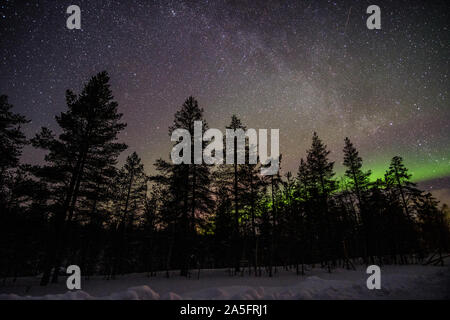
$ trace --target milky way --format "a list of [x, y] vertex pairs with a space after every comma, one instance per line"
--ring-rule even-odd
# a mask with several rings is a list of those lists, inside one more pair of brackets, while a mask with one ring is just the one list
[[[344, 139], [347, 135], [358, 148], [367, 168], [373, 169], [374, 177], [381, 177], [393, 155], [402, 155], [415, 180], [441, 190], [437, 191], [444, 199], [450, 185], [450, 115], [448, 95], [449, 50], [448, 9], [445, 1], [428, 3], [413, 1], [284, 1], [256, 1], [34, 1], [24, 2], [2, 1], [0, 5], [0, 93], [8, 95], [16, 110], [33, 120], [24, 130], [30, 138], [42, 125], [57, 130], [54, 116], [65, 109], [64, 92], [69, 88], [79, 91], [83, 83], [98, 71], [107, 70], [111, 76], [112, 90], [128, 125], [120, 138], [130, 146], [128, 152], [137, 151], [143, 159], [148, 173], [155, 172], [152, 165], [159, 156], [168, 159], [171, 146], [168, 130], [175, 112], [189, 95], [195, 96], [203, 108], [210, 127], [224, 128], [234, 112], [248, 128], [280, 128], [280, 150], [283, 155], [282, 170], [295, 172], [311, 141], [312, 132], [316, 131], [329, 147], [338, 172], [342, 172], [342, 151]], [[76, 3], [81, 9], [81, 30], [67, 30], [66, 25], [66, 7]], [[382, 30], [368, 30], [366, 8], [372, 4], [380, 5]], [[23, 157], [26, 162], [42, 162], [42, 155], [27, 147]]]

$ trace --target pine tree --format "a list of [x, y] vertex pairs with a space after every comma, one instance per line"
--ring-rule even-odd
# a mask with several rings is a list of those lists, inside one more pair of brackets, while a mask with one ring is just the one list
[[[24, 116], [12, 112], [11, 109], [14, 107], [8, 103], [8, 97], [5, 95], [0, 95], [0, 155], [1, 153], [0, 162], [0, 206], [5, 206], [7, 190], [8, 178], [11, 178], [11, 173], [8, 173], [9, 170], [16, 168], [19, 164], [19, 158], [21, 154], [23, 146], [27, 144], [27, 141], [25, 136], [21, 129], [21, 125], [25, 124], [29, 122]], [[2, 211], [5, 209], [0, 209]]]
[[[234, 150], [233, 157], [234, 161], [233, 168], [233, 187], [234, 217], [234, 226], [232, 234], [232, 240], [233, 244], [232, 247], [235, 254], [235, 271], [236, 273], [240, 271], [241, 248], [242, 248], [241, 241], [241, 235], [239, 222], [240, 218], [239, 207], [239, 195], [240, 191], [239, 174], [240, 165], [238, 165], [237, 161], [239, 153], [237, 142], [237, 138], [235, 138], [233, 142], [234, 144]], [[236, 115], [232, 115], [231, 122], [227, 129], [235, 130], [239, 129], [246, 130], [245, 126], [243, 126], [241, 121]]]
[[314, 132], [312, 140], [312, 144], [311, 148], [307, 152], [307, 162], [306, 162], [311, 181], [315, 189], [324, 200], [327, 200], [329, 195], [334, 191], [336, 187], [336, 183], [333, 179], [334, 174], [333, 170], [334, 162], [329, 162], [328, 157], [330, 151], [328, 151], [323, 143], [318, 136], [316, 132]]
[[[277, 259], [277, 237], [278, 229], [277, 227], [279, 218], [277, 214], [278, 202], [278, 198], [279, 186], [281, 182], [280, 167], [281, 169], [281, 160], [282, 156], [280, 155], [279, 160], [279, 169], [276, 174], [265, 177], [265, 182], [270, 186], [271, 206], [271, 225], [272, 223], [271, 232], [270, 259], [269, 260], [269, 277], [273, 277], [273, 268], [275, 263]], [[274, 271], [277, 272], [276, 265]]]
[[[245, 212], [250, 216], [251, 240], [249, 241], [244, 241], [252, 243], [251, 255], [249, 260], [251, 260], [253, 264], [255, 277], [258, 275], [258, 248], [257, 227], [258, 223], [257, 218], [258, 201], [261, 195], [265, 182], [259, 174], [261, 165], [259, 164], [251, 164], [247, 163], [241, 166], [239, 174], [242, 186], [241, 197], [241, 204], [244, 208]], [[247, 151], [249, 148], [247, 145]]]
[[330, 260], [333, 254], [331, 250], [333, 238], [332, 234], [333, 230], [334, 219], [331, 215], [330, 206], [330, 195], [336, 190], [336, 183], [333, 179], [334, 174], [333, 170], [334, 162], [329, 161], [328, 156], [330, 152], [319, 138], [316, 132], [314, 132], [311, 147], [307, 152], [306, 168], [307, 168], [308, 181], [316, 207], [316, 212], [309, 212], [315, 216], [311, 218], [316, 228], [318, 235], [320, 254], [325, 261], [329, 272], [331, 271], [330, 264]]
[[416, 219], [417, 217], [415, 205], [415, 200], [420, 196], [421, 192], [417, 189], [415, 184], [410, 181], [411, 176], [403, 163], [403, 158], [396, 156], [392, 158], [389, 168], [385, 174], [385, 186], [388, 197], [387, 207], [390, 219], [388, 227], [393, 235], [393, 256], [400, 254], [400, 261], [402, 264], [407, 263], [407, 259], [406, 254], [418, 248], [418, 237], [416, 225]]
[[119, 132], [124, 129], [126, 125], [120, 121], [122, 114], [117, 112], [118, 104], [113, 99], [109, 83], [109, 75], [105, 72], [101, 72], [90, 79], [78, 96], [67, 89], [66, 99], [68, 110], [55, 118], [62, 132], [57, 138], [49, 129], [45, 128], [31, 140], [34, 146], [49, 151], [45, 158], [47, 163], [40, 172], [41, 176], [50, 182], [56, 194], [60, 194], [62, 198], [58, 202], [58, 207], [54, 213], [55, 228], [54, 237], [50, 241], [49, 251], [41, 284], [46, 285], [49, 281], [51, 269], [54, 268], [52, 282], [56, 282], [59, 268], [67, 242], [65, 235], [68, 234], [79, 196], [81, 187], [86, 181], [85, 173], [89, 170], [101, 170], [104, 163], [108, 161], [114, 161], [119, 153], [125, 149], [126, 145], [115, 141]]
[[22, 130], [21, 126], [29, 122], [25, 117], [12, 111], [13, 106], [8, 103], [8, 97], [5, 95], [0, 95], [0, 275], [8, 275], [12, 273], [16, 276], [22, 261], [20, 255], [28, 253], [31, 261], [31, 252], [27, 250], [26, 245], [31, 243], [30, 235], [24, 233], [29, 225], [21, 208], [22, 202], [31, 201], [36, 184], [29, 176], [30, 166], [20, 165], [19, 160], [22, 153], [22, 149], [28, 142]]
[[229, 179], [225, 179], [224, 175], [229, 173], [225, 171], [225, 166], [223, 166], [214, 173], [214, 193], [216, 206], [215, 207], [213, 219], [214, 225], [214, 241], [215, 245], [214, 252], [214, 258], [217, 265], [225, 267], [229, 262], [234, 263], [235, 261], [235, 254], [233, 250], [232, 243], [233, 232], [235, 225], [233, 210], [233, 200], [230, 196]]
[[169, 277], [169, 271], [172, 265], [172, 259], [176, 238], [176, 237], [181, 231], [181, 226], [184, 206], [183, 203], [185, 197], [182, 191], [183, 175], [179, 174], [184, 164], [176, 166], [162, 159], [158, 159], [154, 165], [158, 174], [151, 176], [150, 180], [157, 186], [159, 190], [165, 196], [161, 199], [160, 218], [161, 227], [164, 231], [165, 245], [165, 261], [166, 277]]
[[449, 239], [448, 225], [446, 225], [444, 214], [445, 208], [439, 209], [438, 206], [438, 201], [429, 193], [427, 193], [422, 195], [415, 200], [417, 208], [418, 219], [422, 233], [422, 235], [424, 242], [427, 246], [426, 251], [431, 252], [436, 249], [439, 257], [435, 262], [435, 264], [440, 263], [443, 267], [444, 261], [442, 257], [444, 250], [448, 249]]
[[420, 192], [416, 189], [416, 185], [410, 181], [412, 176], [408, 173], [408, 170], [403, 163], [403, 159], [399, 155], [392, 158], [388, 171], [387, 169], [385, 176], [385, 181], [389, 188], [395, 192], [398, 192], [405, 215], [408, 219], [412, 219], [412, 213], [410, 209], [410, 204], [414, 199]]
[[313, 222], [311, 191], [311, 180], [307, 164], [302, 157], [297, 174], [297, 180], [298, 182], [294, 191], [295, 201], [296, 205], [295, 222], [294, 224], [298, 231], [297, 242], [299, 245], [299, 249], [297, 252], [297, 266], [296, 272], [299, 274], [298, 264], [301, 263], [302, 270], [301, 273], [304, 274], [304, 264], [306, 260], [312, 260], [312, 255], [314, 242], [313, 240], [316, 234], [314, 220]]
[[153, 185], [150, 189], [149, 194], [146, 199], [144, 213], [142, 222], [144, 235], [143, 242], [144, 269], [147, 273], [147, 276], [155, 276], [156, 274], [155, 266], [157, 243], [157, 237], [158, 233], [157, 227], [160, 221], [160, 217], [159, 215], [163, 197], [166, 197], [158, 185]]
[[143, 216], [145, 212], [147, 185], [147, 177], [144, 171], [144, 167], [138, 154], [135, 152], [128, 156], [123, 166], [119, 171], [117, 175], [115, 184], [117, 189], [116, 196], [116, 211], [118, 215], [115, 228], [116, 232], [115, 238], [116, 240], [114, 263], [111, 276], [114, 278], [117, 273], [123, 273], [126, 269], [123, 264], [127, 257], [129, 243], [128, 234], [132, 234], [137, 220]]
[[[176, 165], [168, 163], [162, 160], [157, 161], [157, 170], [161, 173], [153, 177], [152, 180], [162, 182], [169, 188], [172, 199], [167, 203], [171, 208], [170, 216], [175, 213], [175, 219], [171, 219], [170, 227], [173, 228], [173, 239], [177, 235], [177, 240], [180, 259], [180, 274], [187, 277], [191, 260], [196, 258], [193, 255], [195, 244], [195, 238], [201, 223], [211, 211], [214, 205], [210, 188], [211, 181], [210, 166], [203, 164], [194, 164], [194, 153], [191, 149], [191, 164], [184, 163]], [[203, 125], [202, 131], [203, 133], [207, 130], [208, 126], [203, 117], [204, 110], [200, 108], [196, 99], [189, 96], [175, 115], [174, 123], [169, 129], [170, 136], [175, 129], [186, 129], [191, 135], [191, 145], [194, 146], [194, 121], [202, 121]]]
[[362, 172], [362, 159], [359, 155], [358, 152], [351, 142], [347, 136], [345, 139], [344, 156], [344, 160], [343, 165], [347, 168], [345, 172], [345, 176], [350, 179], [350, 185], [354, 191], [358, 200], [358, 204], [361, 208], [363, 201], [363, 192], [368, 188], [369, 182], [370, 171], [366, 172]]
[[[345, 139], [345, 145], [343, 150], [344, 154], [344, 159], [343, 163], [346, 168], [345, 176], [349, 181], [349, 185], [351, 190], [356, 197], [359, 211], [363, 225], [365, 241], [365, 256], [366, 264], [368, 264], [368, 257], [371, 257], [373, 263], [372, 249], [371, 246], [372, 233], [375, 232], [373, 225], [374, 221], [370, 210], [365, 206], [368, 187], [369, 189], [369, 178], [371, 171], [365, 172], [362, 169], [363, 162], [356, 149], [347, 136]], [[353, 204], [351, 209], [355, 210]]]
[[134, 152], [129, 156], [128, 156], [124, 165], [119, 174], [119, 185], [124, 186], [124, 199], [121, 199], [121, 215], [120, 220], [122, 225], [133, 222], [138, 214], [142, 214], [145, 203], [147, 187], [147, 177], [144, 171], [144, 167], [139, 156]]

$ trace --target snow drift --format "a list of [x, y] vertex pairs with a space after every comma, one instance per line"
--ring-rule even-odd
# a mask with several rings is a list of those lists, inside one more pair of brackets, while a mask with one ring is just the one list
[[165, 278], [162, 273], [154, 277], [148, 277], [144, 274], [135, 274], [125, 275], [115, 280], [105, 280], [100, 277], [95, 277], [88, 280], [82, 280], [82, 290], [72, 291], [65, 290], [65, 283], [43, 287], [39, 287], [39, 279], [30, 277], [20, 278], [14, 284], [10, 282], [0, 288], [0, 299], [67, 300], [91, 300], [95, 299], [110, 300], [152, 300], [207, 299], [220, 300], [237, 299], [241, 300], [302, 299], [450, 299], [450, 271], [448, 266], [444, 267], [410, 265], [406, 266], [382, 266], [381, 271], [381, 290], [369, 290], [366, 286], [367, 275], [364, 268], [360, 267], [355, 271], [351, 270], [337, 269], [330, 274], [321, 269], [309, 269], [306, 276], [297, 276], [293, 271], [279, 270], [272, 279], [266, 276], [256, 277], [247, 275], [241, 276], [229, 276], [225, 269], [207, 270], [201, 270], [200, 279], [179, 277], [175, 271], [170, 278]]

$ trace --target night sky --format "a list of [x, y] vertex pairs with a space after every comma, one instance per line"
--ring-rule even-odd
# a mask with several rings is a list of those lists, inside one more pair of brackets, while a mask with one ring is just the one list
[[[113, 93], [128, 126], [120, 138], [130, 146], [121, 158], [135, 150], [142, 157], [148, 173], [154, 173], [153, 164], [158, 157], [169, 159], [171, 144], [168, 129], [173, 120], [174, 114], [189, 95], [195, 96], [203, 108], [210, 127], [224, 129], [234, 112], [248, 128], [279, 128], [283, 172], [290, 170], [296, 173], [300, 158], [305, 156], [314, 130], [328, 145], [338, 173], [342, 173], [342, 150], [345, 136], [349, 137], [358, 148], [367, 168], [374, 172], [373, 177], [381, 177], [393, 155], [402, 155], [415, 180], [450, 204], [450, 143], [449, 74], [450, 40], [448, 26], [449, 16], [446, 1], [280, 1], [151, 1], [13, 1], [1, 0], [0, 8], [0, 94], [7, 94], [16, 111], [33, 120], [25, 128], [26, 135], [31, 138], [43, 125], [57, 131], [54, 116], [65, 109], [65, 90], [69, 88], [79, 92], [83, 83], [96, 73], [106, 69], [110, 74]], [[81, 7], [81, 30], [67, 30], [66, 25], [66, 9], [71, 3]], [[381, 7], [381, 30], [368, 30], [366, 26], [366, 9], [371, 3]], [[23, 156], [25, 162], [40, 163], [44, 155], [27, 146]]]

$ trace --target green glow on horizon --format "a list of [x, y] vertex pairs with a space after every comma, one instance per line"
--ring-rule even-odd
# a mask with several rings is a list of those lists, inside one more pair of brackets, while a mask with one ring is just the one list
[[[439, 178], [450, 176], [450, 151], [447, 152], [444, 150], [425, 159], [420, 153], [414, 154], [409, 153], [405, 155], [398, 154], [403, 157], [404, 163], [410, 174], [412, 175], [411, 180], [415, 182], [419, 182]], [[374, 181], [379, 178], [383, 179], [386, 171], [388, 170], [391, 159], [395, 154], [386, 155], [375, 157], [370, 160], [366, 160], [363, 156], [363, 170], [371, 170], [370, 180]], [[340, 163], [336, 163], [336, 167], [337, 177], [340, 177], [344, 175], [345, 170]]]

